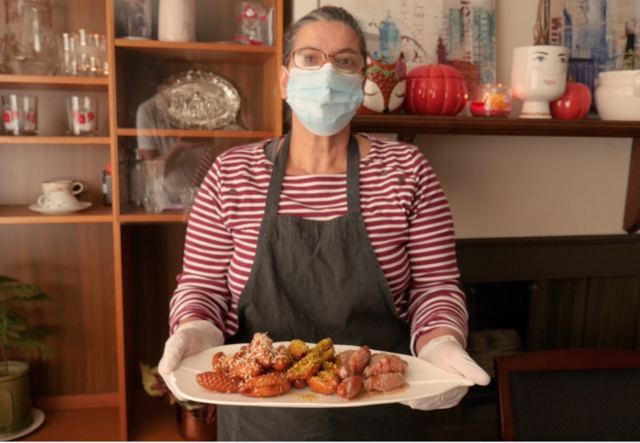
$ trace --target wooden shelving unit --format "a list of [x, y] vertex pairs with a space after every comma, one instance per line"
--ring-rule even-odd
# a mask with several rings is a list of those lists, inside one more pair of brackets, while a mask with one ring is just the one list
[[46, 215], [29, 210], [27, 206], [23, 205], [0, 205], [0, 225], [40, 224], [58, 224], [81, 223], [112, 223], [114, 220], [111, 207], [95, 206], [81, 212], [67, 215]]
[[84, 137], [62, 136], [0, 136], [0, 145], [9, 145], [13, 144], [26, 145], [102, 145], [109, 146], [112, 142], [110, 137]]
[[60, 76], [42, 76], [14, 75], [0, 74], [0, 89], [27, 90], [50, 90], [73, 91], [106, 91], [109, 83], [107, 78], [70, 77]]
[[22, 441], [116, 441], [120, 439], [119, 418], [119, 411], [117, 407], [108, 407], [110, 408], [81, 409], [58, 411], [45, 411], [45, 422], [38, 430], [20, 439]]
[[[118, 407], [102, 407], [82, 409], [52, 410], [45, 411], [45, 423], [37, 430], [19, 440], [25, 441], [116, 441], [121, 439], [120, 433], [119, 412]], [[170, 405], [166, 398], [151, 398], [143, 392], [137, 392], [135, 396], [137, 401], [133, 414], [133, 418], [138, 425], [132, 430], [127, 441], [183, 441], [176, 427], [176, 408]]]
[[263, 64], [276, 56], [277, 47], [213, 43], [197, 43], [169, 42], [121, 39], [116, 39], [115, 46], [122, 51], [165, 60], [198, 63], [222, 63], [245, 64]]
[[573, 120], [537, 119], [466, 117], [399, 115], [384, 115], [357, 115], [352, 122], [352, 130], [362, 132], [385, 133], [394, 133], [410, 136], [417, 134], [485, 135], [516, 136], [560, 136], [583, 137], [627, 137], [631, 138], [640, 137], [640, 126], [639, 122], [623, 121], [605, 121], [597, 119]]
[[276, 137], [276, 131], [220, 131], [198, 130], [155, 129], [118, 128], [117, 135], [122, 136], [135, 137], [139, 136], [162, 137], [166, 137], [203, 138], [220, 138], [243, 139], [262, 139]]

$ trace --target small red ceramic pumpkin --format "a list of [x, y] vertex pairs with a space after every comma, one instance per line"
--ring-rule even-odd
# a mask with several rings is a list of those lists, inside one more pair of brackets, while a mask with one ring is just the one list
[[550, 109], [552, 117], [556, 119], [583, 119], [588, 113], [590, 109], [592, 101], [592, 95], [590, 90], [585, 84], [572, 82], [568, 80], [564, 94], [558, 99], [550, 103]]
[[405, 111], [411, 114], [430, 115], [457, 115], [464, 107], [468, 99], [468, 88], [464, 79], [457, 69], [448, 65], [437, 64], [439, 65], [425, 65], [414, 68], [407, 76], [407, 88], [404, 106]]

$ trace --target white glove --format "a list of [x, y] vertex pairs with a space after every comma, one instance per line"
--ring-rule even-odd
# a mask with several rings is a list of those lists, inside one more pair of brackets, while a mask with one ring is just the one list
[[[430, 340], [420, 351], [418, 357], [438, 367], [454, 374], [461, 375], [472, 381], [476, 384], [484, 386], [490, 383], [490, 376], [474, 362], [456, 339], [451, 334]], [[414, 409], [425, 410], [444, 409], [456, 406], [468, 391], [468, 387], [461, 386], [436, 396], [402, 402]]]
[[171, 375], [179, 366], [182, 359], [198, 353], [208, 348], [220, 346], [224, 344], [224, 338], [222, 333], [212, 322], [205, 320], [198, 320], [186, 323], [179, 327], [173, 335], [166, 341], [163, 355], [158, 366], [158, 372], [163, 378], [168, 388], [178, 400], [185, 400], [177, 394]]

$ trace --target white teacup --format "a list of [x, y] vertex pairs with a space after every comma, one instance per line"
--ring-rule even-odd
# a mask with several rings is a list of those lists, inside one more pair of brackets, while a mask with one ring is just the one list
[[51, 180], [42, 182], [42, 189], [44, 194], [46, 195], [52, 192], [65, 190], [70, 192], [74, 195], [80, 194], [84, 189], [83, 183], [76, 181], [64, 179], [59, 180]]
[[59, 191], [54, 191], [39, 197], [37, 202], [40, 207], [48, 209], [67, 209], [76, 208], [80, 206], [79, 202], [73, 194], [68, 190], [63, 190]]

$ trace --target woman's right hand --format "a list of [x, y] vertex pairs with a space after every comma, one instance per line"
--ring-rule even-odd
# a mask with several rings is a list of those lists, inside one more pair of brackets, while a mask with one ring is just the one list
[[158, 371], [163, 378], [167, 386], [174, 396], [179, 400], [184, 400], [177, 393], [171, 375], [179, 366], [181, 361], [185, 358], [198, 353], [209, 348], [224, 345], [224, 338], [222, 333], [212, 322], [205, 320], [196, 320], [182, 323], [173, 335], [166, 341], [163, 355], [158, 366]]

